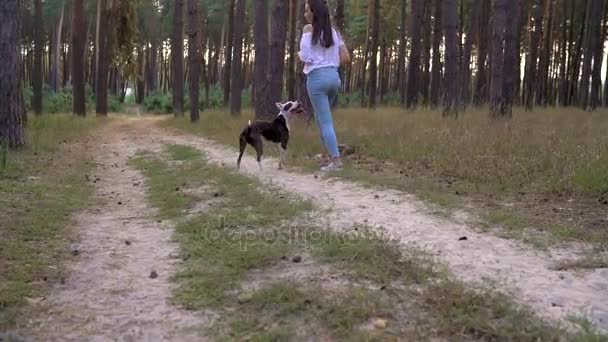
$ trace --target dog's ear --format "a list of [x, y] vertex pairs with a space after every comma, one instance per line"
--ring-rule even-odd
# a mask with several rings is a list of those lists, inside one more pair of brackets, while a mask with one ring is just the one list
[[275, 104], [278, 109], [281, 110], [283, 109], [283, 105], [280, 103], [278, 102]]

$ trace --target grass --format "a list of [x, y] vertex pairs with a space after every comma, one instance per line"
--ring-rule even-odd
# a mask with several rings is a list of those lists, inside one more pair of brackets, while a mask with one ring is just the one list
[[[355, 148], [355, 154], [346, 157], [348, 168], [337, 176], [373, 185], [404, 190], [448, 209], [460, 208], [469, 203], [480, 209], [478, 215], [498, 225], [511, 226], [511, 237], [526, 237], [531, 226], [556, 235], [554, 241], [579, 241], [601, 244], [608, 243], [608, 233], [596, 225], [605, 218], [606, 205], [601, 202], [608, 192], [608, 138], [608, 121], [605, 111], [586, 112], [575, 109], [540, 109], [532, 113], [516, 109], [512, 120], [497, 122], [490, 120], [485, 109], [471, 109], [457, 120], [442, 119], [440, 113], [426, 110], [407, 112], [397, 108], [380, 108], [374, 112], [358, 109], [340, 109], [335, 111], [335, 125], [340, 142]], [[222, 112], [205, 112], [200, 123], [191, 125], [187, 120], [176, 119], [168, 120], [162, 124], [189, 132], [204, 135], [226, 144], [236, 147], [236, 136], [252, 114], [246, 111], [242, 118], [232, 118]], [[318, 130], [300, 120], [292, 120], [293, 136], [290, 146], [290, 164], [309, 170], [317, 169], [318, 165], [313, 157], [323, 152], [319, 143]], [[496, 219], [510, 202], [520, 221], [513, 227], [510, 216], [505, 223]], [[577, 234], [562, 234], [563, 228], [558, 224], [566, 221]], [[572, 210], [553, 211], [562, 207]]]
[[65, 144], [77, 141], [102, 124], [100, 120], [75, 118], [65, 115], [30, 117], [26, 131], [27, 146], [17, 151], [7, 151], [5, 168], [0, 169], [0, 211], [2, 215], [0, 222], [0, 312], [0, 331], [13, 327], [26, 306], [28, 298], [34, 299], [43, 297], [49, 286], [60, 281], [63, 275], [60, 263], [69, 253], [66, 249], [67, 238], [70, 234], [70, 214], [86, 206], [92, 193], [92, 188], [86, 181], [84, 175], [94, 167], [84, 150], [77, 144]]
[[[206, 333], [218, 340], [276, 341], [306, 339], [346, 341], [394, 340], [405, 338], [412, 340], [447, 339], [453, 340], [514, 341], [589, 340], [584, 336], [600, 336], [591, 328], [574, 336], [561, 328], [544, 322], [528, 309], [518, 305], [506, 296], [486, 288], [471, 286], [452, 279], [443, 266], [436, 263], [423, 252], [415, 248], [402, 249], [366, 227], [356, 226], [348, 233], [334, 233], [317, 225], [320, 220], [293, 220], [314, 209], [309, 203], [274, 190], [262, 192], [256, 179], [207, 163], [202, 154], [187, 146], [168, 146], [165, 154], [140, 154], [136, 163], [146, 174], [150, 188], [148, 196], [161, 209], [173, 209], [173, 184], [187, 184], [179, 191], [199, 189], [197, 201], [207, 207], [186, 219], [182, 218], [198, 205], [183, 201], [178, 212], [169, 217], [176, 220], [176, 239], [180, 244], [183, 264], [174, 279], [177, 283], [173, 301], [191, 310], [212, 310], [221, 315]], [[300, 276], [276, 277], [277, 269], [287, 272], [295, 265], [284, 257], [295, 254], [308, 256], [311, 269], [328, 268], [338, 281], [320, 278], [313, 272], [310, 278]], [[386, 327], [374, 328], [373, 323], [379, 319], [386, 323]], [[257, 284], [251, 278], [254, 274], [263, 275]], [[286, 221], [298, 222], [294, 225], [284, 225]], [[166, 201], [155, 200], [164, 196]]]
[[[292, 198], [286, 194], [276, 196], [281, 192], [264, 193], [258, 190], [258, 183], [254, 180], [206, 163], [199, 151], [185, 146], [168, 146], [171, 161], [189, 160], [189, 162], [172, 167], [165, 161], [143, 154], [134, 160], [135, 165], [144, 171], [150, 187], [149, 200], [159, 208], [162, 217], [176, 219], [185, 216], [197, 201], [208, 205], [201, 214], [177, 224], [176, 237], [182, 247], [183, 258], [187, 261], [177, 277], [181, 285], [175, 296], [175, 301], [191, 309], [222, 305], [227, 298], [227, 294], [250, 269], [272, 265], [279, 261], [291, 248], [288, 234], [281, 230], [279, 225], [282, 221], [312, 209], [310, 202]], [[203, 189], [195, 196], [186, 194], [188, 190]], [[182, 186], [183, 191], [176, 191], [176, 187]]]

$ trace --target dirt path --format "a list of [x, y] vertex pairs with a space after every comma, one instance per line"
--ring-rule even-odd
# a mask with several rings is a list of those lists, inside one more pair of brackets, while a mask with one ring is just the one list
[[[73, 248], [78, 251], [65, 284], [58, 287], [45, 302], [50, 309], [44, 316], [29, 323], [27, 336], [35, 340], [111, 340], [126, 341], [201, 340], [194, 330], [209, 323], [210, 316], [188, 312], [171, 305], [169, 301], [172, 286], [170, 280], [176, 269], [178, 246], [171, 241], [172, 225], [155, 222], [153, 209], [146, 203], [144, 180], [140, 173], [127, 165], [128, 160], [138, 149], [159, 150], [163, 143], [179, 143], [203, 149], [210, 161], [230, 166], [235, 164], [236, 150], [203, 139], [156, 128], [157, 119], [120, 119], [99, 133], [99, 145], [92, 150], [98, 162], [96, 196], [105, 202], [101, 206], [81, 213], [76, 217], [79, 242]], [[375, 191], [350, 182], [321, 180], [313, 175], [277, 170], [275, 160], [265, 159], [265, 172], [259, 173], [254, 159], [249, 155], [244, 160], [243, 171], [295, 193], [314, 200], [324, 208], [332, 209], [330, 225], [335, 229], [349, 228], [355, 223], [367, 222], [405, 245], [412, 244], [425, 248], [450, 267], [455, 276], [471, 282], [491, 280], [501, 289], [508, 292], [549, 318], [562, 319], [572, 314], [588, 315], [597, 325], [608, 329], [608, 269], [596, 270], [582, 274], [554, 271], [549, 268], [560, 256], [549, 256], [531, 251], [515, 242], [473, 232], [463, 224], [442, 219], [429, 214], [427, 208], [412, 197], [395, 191]], [[151, 270], [157, 271], [158, 278], [150, 279]], [[468, 240], [458, 241], [464, 235]]]
[[[95, 196], [104, 204], [78, 214], [76, 219], [78, 243], [73, 246], [75, 262], [70, 265], [69, 275], [64, 285], [59, 286], [45, 302], [49, 309], [45, 316], [29, 323], [25, 336], [36, 341], [72, 340], [115, 341], [200, 341], [201, 337], [193, 331], [209, 318], [173, 307], [169, 302], [171, 287], [170, 278], [175, 272], [178, 248], [171, 240], [172, 230], [170, 225], [156, 222], [154, 209], [146, 204], [144, 178], [138, 171], [127, 165], [128, 160], [139, 148], [154, 149], [159, 146], [140, 130], [133, 120], [120, 119], [98, 133], [97, 146], [91, 150], [98, 164], [98, 169], [91, 179], [97, 179]], [[159, 276], [153, 280], [150, 276], [153, 270]]]
[[[424, 248], [448, 265], [455, 276], [469, 282], [491, 282], [500, 289], [511, 294], [521, 302], [529, 305], [542, 315], [551, 319], [564, 319], [571, 315], [587, 316], [599, 327], [608, 331], [608, 269], [598, 269], [582, 273], [551, 270], [552, 266], [561, 259], [573, 257], [572, 253], [564, 251], [549, 254], [533, 251], [517, 242], [475, 232], [463, 223], [440, 218], [430, 214], [428, 208], [411, 196], [395, 191], [379, 191], [363, 187], [352, 182], [322, 180], [313, 175], [277, 170], [275, 160], [267, 158], [264, 162], [265, 170], [260, 174], [254, 159], [249, 154], [244, 160], [242, 171], [315, 201], [323, 207], [332, 209], [331, 226], [338, 229], [351, 228], [354, 223], [365, 223], [380, 228], [383, 233], [405, 245], [412, 244]], [[184, 136], [176, 132], [161, 131], [157, 128], [150, 128], [145, 130], [166, 137], [164, 141], [194, 146], [205, 151], [211, 161], [229, 166], [234, 165], [237, 155], [236, 150], [207, 140], [192, 136]], [[464, 236], [468, 239], [463, 241], [459, 239]]]

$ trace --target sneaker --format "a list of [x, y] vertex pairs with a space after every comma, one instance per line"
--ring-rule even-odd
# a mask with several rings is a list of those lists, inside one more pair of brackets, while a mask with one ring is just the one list
[[338, 171], [342, 170], [343, 164], [340, 162], [331, 161], [328, 165], [322, 167], [321, 170], [321, 171], [325, 172]]

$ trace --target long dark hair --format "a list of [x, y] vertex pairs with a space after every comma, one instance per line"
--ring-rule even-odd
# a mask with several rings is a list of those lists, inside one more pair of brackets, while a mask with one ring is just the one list
[[313, 26], [312, 41], [313, 46], [319, 43], [324, 47], [329, 49], [334, 43], [330, 13], [325, 0], [307, 0], [309, 6], [314, 16], [312, 26]]

